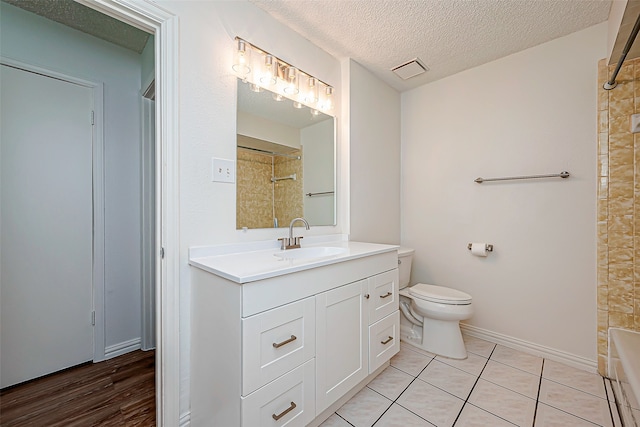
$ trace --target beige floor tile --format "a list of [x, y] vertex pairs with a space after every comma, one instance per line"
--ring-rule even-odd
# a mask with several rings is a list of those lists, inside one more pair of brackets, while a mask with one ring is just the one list
[[487, 363], [487, 359], [481, 356], [479, 356], [473, 353], [468, 353], [468, 357], [462, 360], [446, 358], [447, 357], [437, 356], [435, 360], [439, 361], [448, 365], [462, 370], [475, 376], [479, 376], [482, 370]]
[[406, 388], [414, 379], [414, 377], [392, 366], [389, 366], [372, 381], [368, 385], [368, 387], [388, 398], [391, 400], [395, 400]]
[[594, 395], [606, 400], [606, 396], [603, 378], [599, 374], [589, 372], [565, 365], [551, 360], [545, 359], [542, 376], [547, 379]]
[[465, 400], [469, 395], [477, 379], [477, 377], [461, 370], [441, 362], [437, 360], [433, 360], [422, 372], [418, 378], [426, 382], [458, 397]]
[[470, 403], [501, 418], [521, 426], [527, 426], [532, 425], [536, 404], [535, 400], [482, 379], [479, 379], [469, 399]]
[[400, 350], [391, 360], [391, 365], [415, 377], [422, 371], [433, 358], [411, 350], [408, 346], [401, 346]]
[[318, 427], [351, 427], [349, 423], [347, 422], [335, 413], [334, 413]]
[[536, 399], [540, 382], [540, 377], [535, 375], [492, 360], [490, 359], [482, 373], [481, 378], [531, 398]]
[[534, 426], [537, 427], [593, 427], [597, 425], [590, 422], [542, 403], [539, 403], [537, 409], [535, 422]]
[[502, 419], [471, 404], [466, 404], [454, 426], [457, 427], [512, 427], [514, 424]]
[[397, 401], [397, 403], [416, 414], [439, 427], [448, 427], [452, 426], [460, 411], [464, 403], [464, 401], [429, 384], [420, 380], [413, 382]]
[[548, 405], [599, 425], [608, 427], [612, 426], [609, 404], [606, 400], [584, 392], [554, 382], [543, 378], [541, 385], [539, 397], [539, 401]]
[[467, 351], [478, 355], [487, 358], [490, 356], [496, 345], [497, 344], [468, 335], [463, 335], [463, 337]]
[[537, 356], [532, 355], [500, 345], [497, 345], [491, 357], [491, 360], [503, 363], [521, 370], [529, 372], [535, 375], [540, 375], [542, 366], [542, 358]]
[[384, 413], [391, 404], [391, 401], [378, 393], [366, 387], [359, 392], [336, 412], [339, 415], [355, 427], [371, 427], [376, 420]]
[[432, 427], [434, 425], [399, 405], [394, 403], [375, 424], [375, 427]]

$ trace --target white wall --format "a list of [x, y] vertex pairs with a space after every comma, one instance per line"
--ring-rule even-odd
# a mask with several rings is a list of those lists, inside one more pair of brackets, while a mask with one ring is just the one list
[[279, 123], [254, 115], [242, 111], [238, 111], [237, 116], [237, 134], [246, 136], [298, 149], [300, 146], [300, 129], [289, 126]]
[[349, 105], [350, 124], [350, 240], [392, 244], [400, 243], [400, 94], [380, 80], [355, 61], [350, 60]]
[[[182, 1], [157, 1], [158, 5], [179, 17], [179, 65], [180, 121], [179, 125], [180, 151], [180, 276], [181, 344], [181, 412], [185, 413], [189, 409], [190, 275], [188, 263], [188, 247], [243, 241], [275, 239], [284, 236], [288, 231], [270, 229], [241, 231], [236, 229], [235, 198], [235, 185], [211, 182], [211, 157], [236, 159], [236, 78], [232, 72], [234, 37], [239, 36], [279, 57], [285, 61], [316, 76], [336, 88], [336, 95], [341, 97], [342, 79], [340, 62], [291, 30], [276, 21], [260, 9], [246, 1], [222, 2]], [[336, 227], [313, 227], [303, 235], [335, 233], [344, 232], [346, 221], [341, 217]], [[339, 187], [344, 186], [346, 177], [339, 176]], [[345, 144], [340, 144], [339, 155], [344, 156]]]
[[[607, 24], [604, 23], [424, 86], [402, 94], [402, 244], [416, 249], [411, 281], [436, 284], [460, 289], [472, 295], [475, 309], [470, 325], [594, 361], [596, 357], [596, 245], [597, 61], [606, 56]], [[571, 178], [476, 184], [474, 178], [556, 173], [570, 171]], [[495, 245], [494, 252], [486, 258], [472, 257], [466, 247], [468, 242], [487, 242]]]
[[141, 337], [140, 294], [140, 186], [139, 182], [140, 144], [140, 108], [141, 60], [139, 54], [116, 46], [2, 2], [0, 18], [1, 38], [0, 53], [6, 57], [90, 81], [104, 83], [105, 236], [105, 301], [106, 347]]

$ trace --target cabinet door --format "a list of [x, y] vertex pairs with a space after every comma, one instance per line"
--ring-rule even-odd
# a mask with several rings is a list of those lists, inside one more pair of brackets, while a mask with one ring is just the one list
[[369, 305], [369, 323], [372, 324], [386, 317], [399, 309], [398, 284], [399, 278], [398, 273], [398, 269], [394, 269], [378, 275], [369, 278], [369, 292], [370, 296]]
[[316, 385], [316, 415], [321, 412], [365, 378], [368, 371], [368, 313], [363, 292], [367, 290], [368, 280], [363, 280], [334, 289], [316, 296], [316, 364], [317, 368]]

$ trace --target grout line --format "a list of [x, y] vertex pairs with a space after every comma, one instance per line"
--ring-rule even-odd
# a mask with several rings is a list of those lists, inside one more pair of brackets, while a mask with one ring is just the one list
[[452, 426], [455, 426], [461, 414], [468, 402], [468, 400], [472, 393], [487, 365], [497, 346], [498, 345], [494, 345], [494, 347], [490, 354], [487, 358], [485, 363], [482, 369], [476, 378], [476, 380], [463, 403], [463, 404], [459, 412], [454, 421]]
[[[607, 382], [608, 378], [602, 377], [605, 393], [606, 398], [609, 409], [610, 414], [613, 427], [614, 426], [616, 426], [612, 408], [611, 407], [611, 403], [609, 400], [608, 392], [607, 387]], [[617, 403], [615, 400], [615, 394], [614, 397], [614, 405], [616, 405], [616, 411], [619, 412], [617, 409]], [[613, 385], [612, 387], [611, 382], [609, 382], [610, 385], [613, 391]]]
[[536, 401], [533, 418], [532, 425], [532, 427], [536, 425], [535, 424], [536, 419], [540, 393], [543, 374], [544, 368], [545, 358], [542, 359], [542, 364], [540, 374], [540, 378], [538, 387], [538, 391], [536, 397]]
[[338, 417], [342, 419], [348, 424], [353, 427], [356, 427], [347, 420], [339, 414], [336, 412], [333, 413], [338, 416]]
[[[430, 365], [433, 360], [435, 360], [435, 355], [425, 366], [411, 381], [402, 391], [392, 402], [390, 406], [380, 415], [372, 425], [373, 427], [377, 423], [399, 398], [418, 378], [419, 375]], [[408, 375], [412, 375], [390, 364], [389, 366], [394, 368]], [[371, 388], [369, 389], [373, 391], [388, 399], [388, 398], [375, 390]], [[418, 415], [414, 413], [414, 414], [422, 419], [425, 419]], [[413, 413], [413, 412], [406, 408], [406, 409]], [[368, 385], [365, 387], [369, 388]], [[422, 353], [417, 353], [420, 354]], [[424, 420], [427, 421], [429, 420]]]

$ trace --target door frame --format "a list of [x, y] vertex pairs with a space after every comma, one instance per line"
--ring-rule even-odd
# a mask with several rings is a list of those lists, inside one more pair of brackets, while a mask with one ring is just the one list
[[179, 211], [178, 84], [178, 17], [148, 1], [124, 0], [74, 0], [82, 4], [154, 35], [156, 106], [156, 156], [155, 160], [156, 172], [156, 322], [156, 426], [161, 427], [177, 427], [180, 423], [180, 306]]
[[33, 73], [85, 87], [91, 89], [93, 98], [92, 103], [93, 116], [92, 137], [92, 223], [93, 227], [92, 240], [92, 309], [94, 313], [93, 322], [93, 362], [105, 360], [105, 317], [104, 294], [104, 244], [105, 240], [104, 233], [104, 155], [103, 122], [103, 102], [104, 84], [93, 82], [6, 57], [0, 55], [0, 64]]

